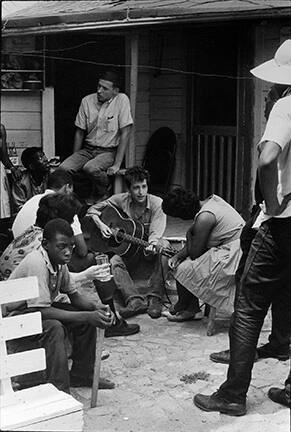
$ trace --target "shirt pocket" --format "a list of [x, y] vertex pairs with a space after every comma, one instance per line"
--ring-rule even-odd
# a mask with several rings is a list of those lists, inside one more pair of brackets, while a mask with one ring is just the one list
[[118, 130], [118, 121], [117, 116], [112, 114], [111, 116], [110, 114], [106, 116], [104, 120], [104, 131], [107, 132], [114, 132]]

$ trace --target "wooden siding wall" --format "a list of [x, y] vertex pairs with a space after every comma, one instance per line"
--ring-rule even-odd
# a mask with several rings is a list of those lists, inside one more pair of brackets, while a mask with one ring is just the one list
[[[286, 26], [277, 22], [265, 22], [262, 24], [257, 26], [256, 31], [256, 41], [255, 52], [254, 67], [272, 58], [280, 44], [286, 39], [291, 37], [291, 27]], [[257, 165], [257, 145], [265, 129], [266, 121], [264, 116], [265, 100], [268, 92], [272, 85], [273, 84], [254, 78], [254, 87], [255, 91], [254, 104], [254, 130], [253, 153], [252, 180], [253, 190], [255, 181]]]
[[185, 185], [186, 108], [186, 75], [179, 73], [167, 72], [159, 69], [159, 67], [164, 68], [182, 69], [185, 70], [185, 64], [186, 54], [183, 37], [176, 32], [162, 32], [158, 35], [146, 34], [140, 36], [139, 43], [139, 65], [150, 65], [158, 68], [154, 70], [140, 67], [138, 78], [138, 91], [136, 113], [136, 133], [135, 137], [136, 147], [136, 162], [141, 163], [143, 158], [147, 142], [151, 134], [159, 128], [164, 126], [172, 128], [177, 137], [177, 150], [175, 167], [171, 183]]
[[1, 123], [3, 123], [7, 132], [7, 137], [8, 147], [12, 146], [14, 141], [19, 158], [19, 163], [21, 154], [24, 148], [33, 146], [40, 147], [42, 146], [42, 131], [41, 108], [41, 92], [2, 92], [1, 97]]

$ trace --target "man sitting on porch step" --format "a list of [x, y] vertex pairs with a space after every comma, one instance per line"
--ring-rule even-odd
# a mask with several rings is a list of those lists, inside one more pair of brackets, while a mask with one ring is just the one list
[[[28, 254], [11, 274], [10, 279], [16, 279], [31, 276], [37, 276], [39, 285], [39, 297], [30, 300], [8, 304], [4, 308], [12, 315], [35, 311], [41, 311], [43, 332], [34, 336], [14, 340], [11, 347], [14, 352], [23, 351], [23, 344], [30, 346], [30, 350], [36, 346], [45, 348], [47, 365], [44, 381], [54, 384], [58, 389], [70, 393], [70, 387], [92, 386], [95, 357], [96, 327], [107, 328], [112, 325], [114, 316], [108, 305], [96, 304], [78, 293], [74, 282], [69, 273], [67, 266], [71, 258], [74, 242], [73, 230], [68, 222], [62, 219], [53, 219], [44, 226], [43, 234], [42, 247]], [[29, 387], [36, 384], [35, 380], [39, 380], [39, 373], [32, 373], [18, 379], [21, 387]], [[69, 371], [66, 347], [66, 333], [71, 332], [73, 336], [72, 353], [71, 357], [73, 361], [71, 371]], [[62, 292], [69, 296], [71, 304], [56, 302], [56, 297]], [[114, 384], [107, 380], [100, 380], [99, 388], [113, 388]]]
[[[144, 226], [145, 234], [145, 239], [151, 244], [144, 250], [141, 249], [132, 257], [114, 255], [111, 260], [112, 268], [112, 272], [117, 286], [127, 307], [120, 310], [120, 314], [125, 318], [147, 311], [151, 318], [160, 318], [162, 309], [162, 300], [164, 292], [164, 279], [166, 276], [168, 267], [166, 258], [158, 255], [157, 251], [161, 247], [169, 247], [169, 243], [162, 238], [166, 227], [166, 216], [161, 207], [162, 199], [154, 195], [148, 194], [148, 186], [150, 177], [148, 172], [141, 167], [135, 166], [127, 170], [124, 177], [128, 192], [114, 195], [108, 199], [90, 207], [87, 214], [91, 216], [100, 230], [104, 238], [109, 238], [112, 234], [111, 230], [99, 217], [101, 212], [108, 204], [122, 210], [126, 215], [134, 220], [138, 221]], [[146, 296], [142, 295], [134, 284], [131, 275], [133, 271], [141, 273], [147, 268], [151, 273]]]
[[[100, 197], [107, 193], [109, 182], [108, 175], [114, 175], [120, 168], [129, 141], [131, 128], [133, 121], [131, 116], [129, 98], [124, 94], [119, 92], [119, 77], [114, 71], [106, 71], [99, 79], [96, 93], [91, 94], [83, 98], [75, 122], [76, 129], [74, 141], [74, 153], [61, 164], [62, 168], [74, 174], [81, 170], [93, 180], [96, 191], [92, 191], [92, 199], [96, 194]], [[85, 138], [85, 143], [83, 149], [82, 146]]]

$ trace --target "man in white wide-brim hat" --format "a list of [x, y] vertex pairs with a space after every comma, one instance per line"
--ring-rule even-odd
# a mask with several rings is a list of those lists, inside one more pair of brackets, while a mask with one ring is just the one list
[[[220, 387], [218, 391], [209, 396], [198, 394], [194, 396], [194, 404], [201, 409], [207, 411], [218, 411], [225, 414], [236, 416], [244, 415], [246, 411], [246, 395], [250, 384], [257, 343], [263, 322], [271, 303], [284, 304], [284, 310], [291, 310], [291, 291], [290, 287], [291, 275], [291, 121], [291, 90], [285, 96], [276, 102], [270, 114], [263, 137], [258, 145], [259, 156], [258, 167], [260, 185], [265, 202], [265, 207], [258, 232], [252, 243], [241, 281], [240, 291], [236, 304], [230, 327], [230, 362], [226, 381]], [[273, 59], [262, 64], [251, 70], [252, 75], [269, 82], [283, 84], [291, 86], [291, 40], [286, 40], [278, 49]], [[284, 389], [273, 388], [269, 390], [268, 396], [274, 401], [290, 407], [291, 374], [289, 373]], [[291, 313], [284, 315], [284, 325], [291, 330]]]

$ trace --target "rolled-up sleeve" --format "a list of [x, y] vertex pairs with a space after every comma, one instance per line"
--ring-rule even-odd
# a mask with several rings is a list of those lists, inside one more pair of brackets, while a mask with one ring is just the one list
[[27, 255], [21, 263], [12, 273], [9, 279], [15, 279], [27, 277], [32, 276], [37, 276], [39, 289], [39, 293], [38, 297], [31, 299], [26, 300], [27, 307], [51, 307], [51, 297], [49, 287], [49, 274], [45, 262], [32, 252], [31, 254]]
[[83, 130], [86, 130], [87, 128], [87, 120], [85, 103], [84, 99], [82, 99], [80, 107], [75, 120], [75, 126]]
[[131, 111], [130, 104], [128, 97], [124, 94], [120, 94], [120, 99], [119, 114], [118, 118], [119, 122], [119, 128], [121, 129], [125, 127], [133, 124], [133, 120], [131, 115]]
[[286, 109], [285, 105], [290, 104], [290, 97], [278, 100], [271, 111], [265, 130], [259, 145], [266, 141], [270, 141], [274, 142], [280, 146], [282, 150], [290, 142], [291, 130], [291, 120], [290, 109]]

